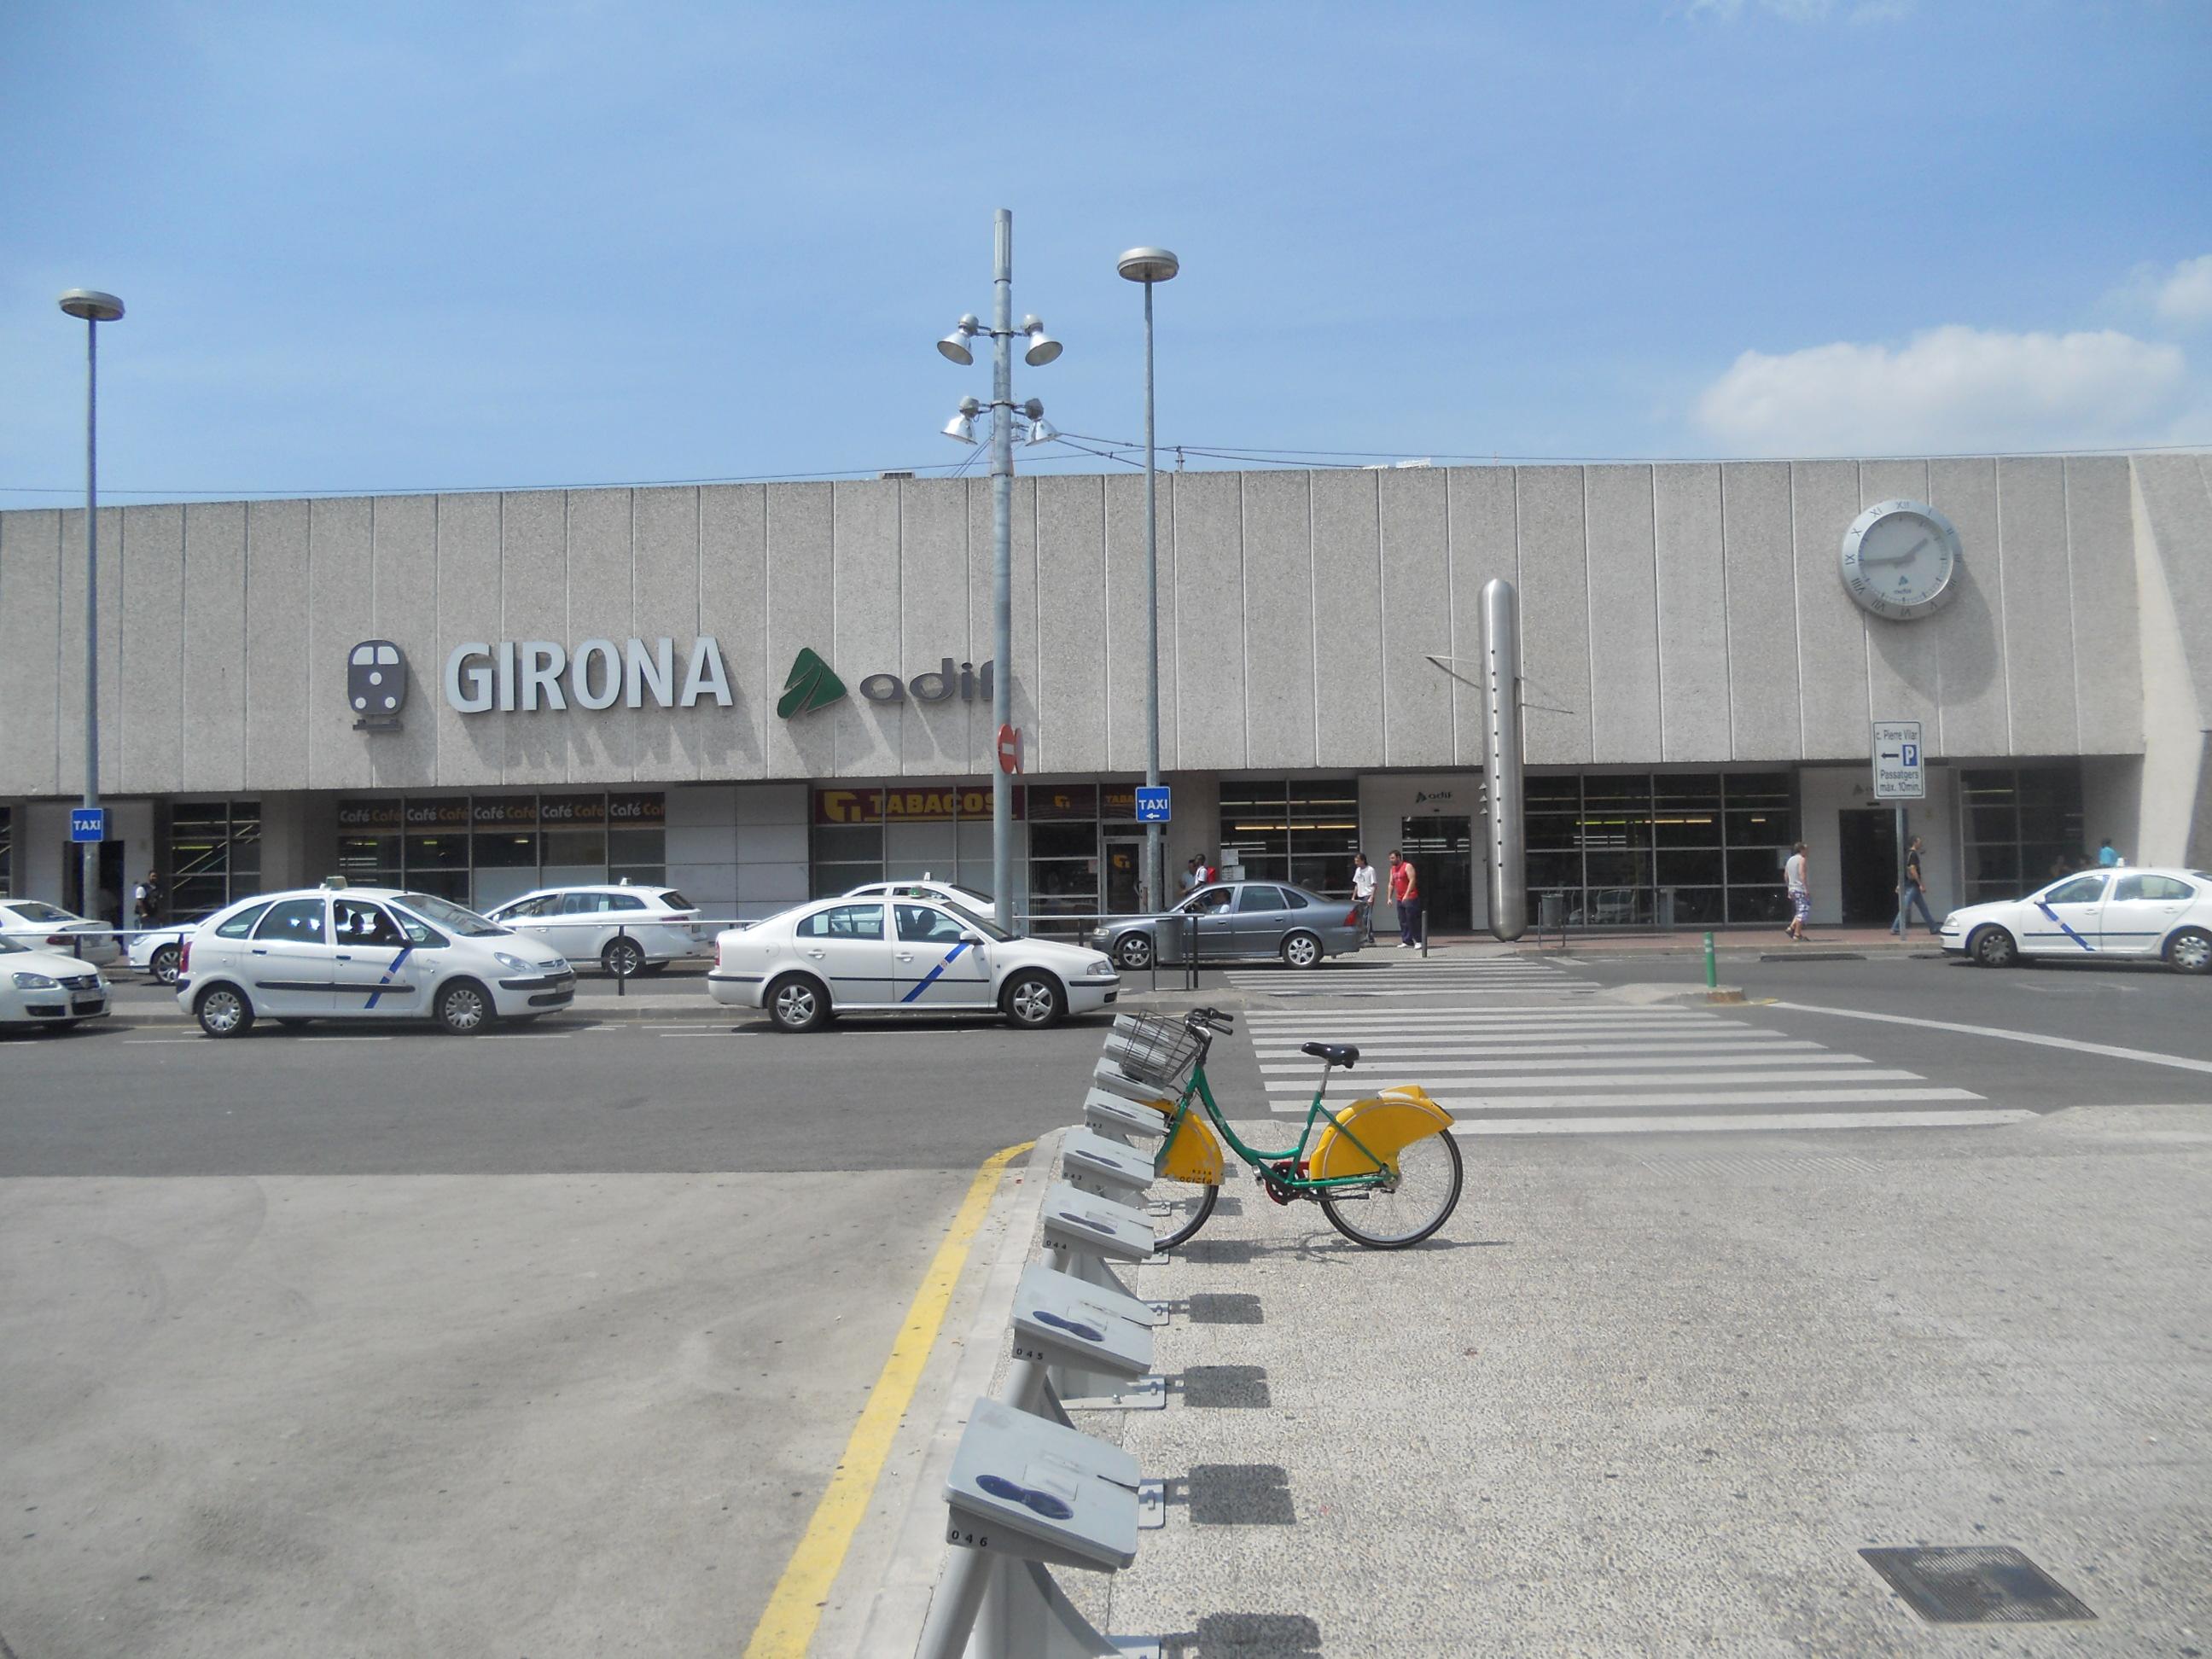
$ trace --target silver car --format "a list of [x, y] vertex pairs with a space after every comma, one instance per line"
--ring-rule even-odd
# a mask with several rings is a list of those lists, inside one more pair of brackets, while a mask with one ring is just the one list
[[1206, 884], [1164, 915], [1109, 921], [1092, 933], [1088, 943], [1104, 951], [1124, 970], [1141, 970], [1154, 962], [1184, 962], [1194, 946], [1200, 961], [1279, 957], [1288, 967], [1312, 969], [1327, 957], [1360, 949], [1363, 930], [1350, 901], [1330, 899], [1289, 884], [1248, 881]]

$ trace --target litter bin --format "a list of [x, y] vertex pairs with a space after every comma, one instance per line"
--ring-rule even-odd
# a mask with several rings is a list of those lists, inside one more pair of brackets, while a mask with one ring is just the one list
[[1675, 903], [1676, 890], [1671, 887], [1663, 887], [1657, 890], [1656, 924], [1660, 932], [1672, 932], [1675, 926]]
[[1539, 895], [1538, 913], [1538, 930], [1540, 940], [1545, 933], [1553, 933], [1559, 935], [1563, 942], [1566, 916], [1566, 900], [1564, 892], [1545, 892]]

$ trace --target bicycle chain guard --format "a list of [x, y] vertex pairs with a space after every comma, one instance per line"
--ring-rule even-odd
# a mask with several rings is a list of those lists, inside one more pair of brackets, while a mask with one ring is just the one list
[[1307, 1173], [1304, 1160], [1284, 1159], [1267, 1166], [1265, 1170], [1258, 1173], [1258, 1177], [1270, 1198], [1279, 1205], [1284, 1206], [1310, 1194], [1284, 1184], [1285, 1180], [1301, 1178]]

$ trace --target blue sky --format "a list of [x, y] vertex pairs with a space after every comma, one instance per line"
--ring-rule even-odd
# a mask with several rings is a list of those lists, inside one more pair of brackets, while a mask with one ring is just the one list
[[[1122, 247], [1164, 243], [1185, 268], [1158, 295], [1161, 440], [1202, 448], [1553, 457], [1909, 453], [2212, 442], [2212, 9], [2197, 1], [1786, 0], [1498, 5], [874, 6], [51, 4], [15, 0], [0, 25], [0, 506], [50, 505], [82, 489], [82, 331], [54, 307], [64, 287], [111, 289], [131, 311], [102, 335], [102, 479], [115, 498], [805, 475], [961, 461], [938, 428], [987, 371], [955, 371], [931, 347], [963, 310], [988, 310], [992, 210], [1015, 211], [1017, 308], [1041, 313], [1067, 352], [1016, 380], [1065, 432], [1130, 440], [1140, 431], [1139, 293], [1113, 271]], [[1050, 447], [1021, 452], [1023, 465], [1092, 471], [1115, 464]]]

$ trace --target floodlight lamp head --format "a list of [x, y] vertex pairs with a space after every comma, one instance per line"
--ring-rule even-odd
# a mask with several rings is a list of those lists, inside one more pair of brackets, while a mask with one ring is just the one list
[[973, 355], [968, 342], [981, 330], [980, 321], [972, 313], [962, 315], [953, 330], [938, 343], [938, 350], [947, 359], [961, 366], [972, 365]]
[[1060, 435], [1056, 428], [1040, 416], [1035, 420], [1030, 428], [1026, 442], [1033, 446], [1057, 441]]
[[1179, 261], [1172, 251], [1153, 246], [1140, 246], [1126, 251], [1117, 260], [1117, 270], [1125, 279], [1150, 284], [1172, 279], [1179, 271]]
[[972, 416], [966, 413], [957, 413], [941, 429], [944, 435], [963, 444], [972, 446], [975, 443]]
[[1024, 354], [1024, 362], [1032, 367], [1047, 365], [1055, 360], [1063, 351], [1062, 344], [1049, 335], [1038, 318], [1030, 314], [1024, 319], [1021, 332], [1029, 337], [1030, 343]]
[[1033, 397], [1025, 401], [1021, 406], [1021, 412], [1032, 422], [1041, 419], [1044, 412], [1044, 407], [1041, 400]]

